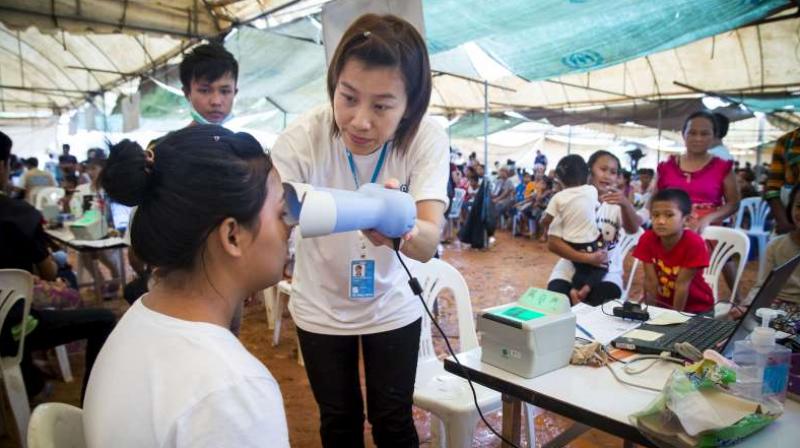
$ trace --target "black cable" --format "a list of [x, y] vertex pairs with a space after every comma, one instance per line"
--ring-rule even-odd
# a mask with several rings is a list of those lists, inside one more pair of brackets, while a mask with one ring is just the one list
[[471, 390], [474, 404], [483, 423], [488, 427], [491, 432], [505, 443], [515, 448], [520, 448], [508, 440], [492, 427], [483, 414], [478, 402], [476, 392], [468, 371], [460, 362], [450, 344], [449, 340], [429, 309], [422, 295], [422, 289], [417, 279], [413, 276], [400, 255], [399, 248], [400, 239], [394, 239], [394, 249], [398, 259], [409, 277], [409, 284], [413, 293], [419, 297], [428, 316], [444, 339], [447, 349], [466, 379]]

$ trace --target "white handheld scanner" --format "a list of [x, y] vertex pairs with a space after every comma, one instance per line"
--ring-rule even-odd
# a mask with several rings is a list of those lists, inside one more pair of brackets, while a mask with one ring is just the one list
[[291, 225], [298, 225], [302, 237], [309, 238], [356, 230], [373, 229], [390, 238], [398, 238], [412, 230], [416, 219], [416, 206], [412, 196], [399, 190], [389, 189], [374, 183], [365, 184], [355, 191], [324, 188], [317, 188], [307, 184], [288, 182], [283, 183], [286, 206], [286, 222]]

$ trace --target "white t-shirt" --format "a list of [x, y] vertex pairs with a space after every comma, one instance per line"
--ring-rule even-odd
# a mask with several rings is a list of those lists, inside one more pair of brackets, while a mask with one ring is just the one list
[[713, 147], [708, 150], [708, 153], [712, 155], [720, 158], [724, 160], [735, 160], [726, 146], [721, 143]]
[[[304, 330], [316, 333], [342, 335], [367, 334], [393, 330], [408, 325], [421, 317], [421, 305], [408, 286], [406, 274], [391, 249], [366, 243], [366, 259], [375, 260], [375, 295], [373, 300], [353, 300], [349, 296], [351, 262], [361, 257], [361, 240], [357, 231], [307, 239], [298, 236], [296, 244], [296, 260], [289, 308], [296, 324]], [[341, 137], [331, 138], [332, 110], [328, 104], [314, 109], [292, 123], [277, 140], [270, 153], [283, 181], [301, 182], [321, 187], [355, 190], [355, 184]], [[449, 172], [449, 144], [444, 130], [427, 116], [421, 122], [416, 136], [403, 154], [390, 146], [376, 182], [381, 184], [392, 178], [398, 179], [416, 201], [435, 200], [447, 203], [447, 183]], [[370, 180], [380, 155], [380, 149], [366, 156], [353, 155], [359, 180], [362, 185]]]
[[141, 299], [136, 301], [121, 319], [105, 343], [94, 365], [87, 388], [84, 406], [84, 432], [89, 448], [164, 447], [288, 447], [288, 433], [281, 394], [278, 385], [265, 366], [249, 353], [229, 330], [213, 324], [180, 320], [154, 311], [146, 307]]
[[[622, 288], [623, 259], [619, 244], [622, 234], [625, 230], [622, 226], [622, 214], [620, 205], [613, 205], [606, 203], [601, 203], [597, 211], [597, 227], [601, 233], [606, 244], [609, 264], [608, 271], [603, 278], [602, 282], [611, 282]], [[559, 279], [571, 282], [575, 269], [573, 263], [567, 259], [560, 258], [552, 270], [548, 283], [553, 280]]]
[[547, 234], [559, 237], [570, 243], [588, 243], [596, 241], [600, 233], [597, 226], [596, 211], [599, 206], [597, 190], [592, 184], [566, 188], [552, 196], [545, 212], [554, 217]]

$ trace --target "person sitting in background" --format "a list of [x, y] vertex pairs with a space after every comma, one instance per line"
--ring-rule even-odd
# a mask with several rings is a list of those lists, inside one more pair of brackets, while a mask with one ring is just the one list
[[515, 186], [510, 178], [511, 174], [507, 168], [503, 167], [497, 171], [497, 178], [493, 187], [493, 194], [491, 200], [494, 205], [495, 211], [498, 217], [503, 215], [510, 210], [514, 203]]
[[702, 275], [703, 269], [709, 265], [709, 252], [706, 243], [701, 236], [684, 227], [691, 212], [691, 200], [686, 192], [676, 189], [663, 189], [652, 197], [650, 210], [653, 228], [644, 232], [634, 250], [633, 256], [643, 262], [645, 268], [644, 299], [648, 303], [692, 313], [703, 313], [713, 310], [714, 299], [711, 287], [707, 284]]
[[[751, 303], [770, 271], [796, 256], [800, 253], [800, 185], [796, 185], [790, 193], [789, 204], [787, 211], [787, 220], [795, 226], [792, 232], [777, 236], [770, 241], [766, 249], [765, 268], [761, 277], [745, 299], [739, 304], [732, 307], [729, 313], [731, 318], [738, 319], [746, 312], [747, 306]], [[787, 315], [775, 318], [770, 325], [778, 330], [792, 334], [800, 334], [800, 266], [791, 275], [771, 305], [771, 308], [785, 311]]]
[[651, 186], [655, 173], [653, 169], [649, 168], [639, 168], [637, 172], [639, 183], [638, 190], [634, 192], [634, 199], [633, 201], [634, 207], [638, 210], [646, 207], [651, 196]]
[[771, 163], [767, 172], [767, 178], [765, 186], [764, 199], [768, 201], [775, 221], [775, 233], [780, 234], [792, 232], [798, 227], [787, 219], [788, 196], [792, 188], [800, 182], [800, 126], [782, 136], [777, 140], [773, 149]]
[[[78, 185], [75, 194], [80, 198], [84, 212], [91, 210], [97, 211], [106, 222], [110, 222], [110, 202], [101, 185], [100, 181], [106, 161], [104, 158], [96, 157], [83, 162], [90, 180], [89, 184]], [[104, 298], [113, 297], [121, 287], [116, 279], [120, 278], [120, 269], [112, 258], [113, 250], [104, 250], [102, 251], [95, 251], [79, 254], [82, 258], [82, 265], [88, 268], [96, 285], [103, 285], [105, 281], [102, 273], [99, 268], [100, 262], [110, 271], [112, 279], [106, 290], [101, 291]], [[110, 224], [109, 229], [114, 232], [114, 227]]]
[[532, 238], [536, 236], [536, 231], [541, 232], [540, 241], [546, 242], [547, 229], [544, 225], [540, 223], [544, 215], [544, 213], [553, 195], [555, 194], [553, 180], [546, 177], [541, 177], [537, 183], [535, 198], [532, 206], [526, 212], [526, 219], [531, 220], [534, 224], [534, 228], [530, 230]]
[[[578, 252], [594, 253], [604, 249], [605, 245], [603, 238], [597, 227], [596, 211], [599, 206], [597, 188], [587, 184], [589, 169], [583, 158], [577, 155], [568, 155], [560, 160], [556, 166], [556, 175], [565, 188], [551, 199], [546, 209], [542, 224], [549, 226], [548, 234], [558, 237]], [[575, 270], [569, 295], [573, 303], [583, 301], [606, 274], [607, 269], [587, 263], [573, 262]]]
[[634, 190], [632, 184], [632, 172], [625, 170], [621, 170], [619, 177], [620, 177], [619, 190], [628, 198], [629, 202], [634, 203]]
[[112, 198], [125, 205], [139, 207], [130, 224], [131, 239], [140, 258], [154, 268], [152, 289], [128, 309], [100, 353], [88, 385], [82, 424], [88, 447], [289, 447], [288, 432], [281, 394], [277, 382], [263, 364], [250, 353], [229, 329], [244, 298], [279, 282], [288, 256], [287, 242], [291, 227], [283, 222], [285, 204], [280, 176], [260, 144], [249, 134], [231, 132], [220, 126], [199, 124], [175, 132], [156, 145], [152, 163], [138, 144], [125, 140], [113, 146], [102, 184]]
[[[82, 397], [97, 354], [114, 326], [116, 318], [110, 310], [98, 309], [56, 310], [42, 307], [34, 300], [28, 321], [22, 323], [23, 305], [21, 301], [11, 308], [0, 332], [0, 353], [4, 356], [16, 356], [20, 333], [25, 333], [24, 351], [20, 366], [28, 396], [33, 397], [41, 392], [45, 385], [43, 374], [33, 363], [31, 352], [38, 350], [46, 350], [75, 341], [87, 340]], [[0, 248], [0, 269], [21, 269], [37, 275], [34, 279], [34, 295], [43, 290], [52, 293], [63, 293], [65, 288], [55, 283], [59, 270], [58, 265], [48, 248], [49, 241], [42, 226], [43, 218], [40, 212], [24, 201], [10, 198], [2, 194], [8, 180], [10, 152], [13, 143], [8, 136], [0, 131]]]
[[25, 198], [29, 203], [33, 204], [35, 193], [40, 189], [44, 187], [52, 187], [57, 185], [53, 176], [48, 172], [38, 168], [39, 162], [36, 157], [31, 157], [24, 160], [23, 163], [26, 168], [26, 171], [22, 177], [21, 182], [21, 186], [25, 191]]
[[[602, 267], [608, 267], [608, 273], [583, 302], [595, 306], [622, 297], [622, 278], [624, 259], [620, 242], [625, 234], [635, 234], [641, 226], [641, 219], [636, 213], [632, 205], [623, 194], [616, 189], [620, 161], [612, 152], [600, 150], [591, 155], [587, 163], [590, 174], [590, 184], [596, 188], [601, 206], [596, 211], [597, 220], [596, 224], [605, 242], [605, 248], [590, 254], [576, 250], [561, 238], [556, 236], [547, 239], [548, 249], [561, 258], [553, 266], [546, 289], [568, 295], [572, 286], [572, 279], [575, 273], [574, 262], [587, 263]], [[560, 188], [555, 185], [555, 192]]]
[[714, 137], [711, 143], [711, 146], [707, 152], [712, 155], [727, 161], [733, 161], [734, 159], [729, 150], [723, 143], [722, 139], [726, 137], [729, 129], [730, 120], [724, 115], [718, 112], [712, 114], [715, 121], [715, 128]]
[[737, 183], [738, 187], [740, 191], [740, 195], [742, 199], [750, 197], [755, 197], [759, 196], [754, 184], [755, 180], [755, 175], [752, 170], [744, 169], [740, 169], [736, 171]]

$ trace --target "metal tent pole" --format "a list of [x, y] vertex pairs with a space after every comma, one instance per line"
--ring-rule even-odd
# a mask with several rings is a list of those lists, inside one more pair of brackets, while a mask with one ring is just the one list
[[489, 173], [488, 148], [488, 123], [489, 113], [488, 106], [489, 108], [488, 93], [488, 81], [484, 80], [484, 145], [484, 153], [485, 173]]

